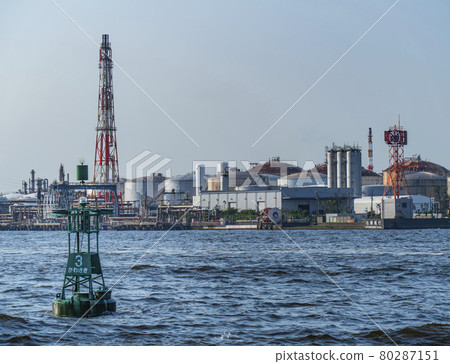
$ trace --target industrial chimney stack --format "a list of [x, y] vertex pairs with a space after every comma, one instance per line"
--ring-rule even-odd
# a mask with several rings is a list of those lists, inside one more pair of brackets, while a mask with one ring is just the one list
[[99, 59], [99, 87], [98, 110], [97, 132], [95, 152], [95, 158], [93, 182], [103, 184], [117, 184], [119, 180], [118, 155], [117, 150], [116, 130], [114, 114], [113, 80], [112, 71], [113, 66], [111, 45], [109, 41], [109, 35], [103, 33]]
[[366, 168], [370, 171], [373, 171], [373, 150], [372, 129], [370, 126], [369, 130], [368, 139], [368, 168]]

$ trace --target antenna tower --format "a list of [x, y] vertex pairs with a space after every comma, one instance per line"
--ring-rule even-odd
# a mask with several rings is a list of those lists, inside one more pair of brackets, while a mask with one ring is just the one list
[[398, 126], [395, 125], [387, 130], [384, 134], [385, 143], [389, 145], [389, 164], [388, 177], [383, 196], [383, 200], [386, 195], [390, 187], [392, 186], [393, 195], [395, 199], [399, 199], [402, 185], [406, 190], [409, 196], [410, 194], [403, 168], [404, 162], [404, 146], [407, 145], [407, 132], [400, 124], [400, 117], [399, 115]]

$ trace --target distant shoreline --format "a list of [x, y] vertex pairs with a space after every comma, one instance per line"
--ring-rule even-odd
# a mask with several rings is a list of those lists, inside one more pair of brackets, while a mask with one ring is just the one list
[[[361, 230], [365, 228], [363, 222], [358, 222], [356, 223], [334, 223], [305, 226], [282, 226], [282, 230]], [[23, 225], [0, 225], [0, 231], [65, 231], [68, 229], [64, 225], [53, 223], [39, 223], [41, 224]], [[177, 225], [170, 230], [197, 231], [211, 231], [250, 230], [259, 231], [256, 224], [247, 224], [245, 225], [205, 226], [198, 225], [196, 226], [185, 226]], [[113, 227], [108, 227], [101, 229], [105, 231], [156, 231], [161, 230], [165, 231], [170, 229], [170, 225], [168, 225], [163, 228], [156, 228], [154, 225], [138, 224], [133, 225]], [[279, 230], [276, 225], [272, 230]]]
[[[331, 223], [323, 223], [312, 225], [298, 225], [286, 224], [279, 227], [275, 225], [271, 228], [261, 230], [367, 230], [406, 229], [450, 229], [450, 219], [446, 218], [440, 219], [375, 219], [375, 224], [371, 223], [371, 219], [364, 221], [357, 222]], [[202, 224], [197, 222], [195, 225], [185, 225], [168, 223], [160, 224], [139, 223], [127, 224], [115, 226], [105, 226], [100, 230], [105, 231], [165, 231], [169, 230], [196, 231], [231, 231], [235, 230], [240, 231], [244, 230], [261, 231], [257, 228], [257, 224], [230, 224], [226, 225], [214, 224]], [[67, 227], [65, 223], [37, 223], [33, 224], [0, 224], [0, 231], [67, 231]]]

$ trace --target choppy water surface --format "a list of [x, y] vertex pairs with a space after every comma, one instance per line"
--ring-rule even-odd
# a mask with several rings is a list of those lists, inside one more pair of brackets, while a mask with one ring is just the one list
[[[384, 345], [393, 344], [328, 278], [280, 231], [174, 231], [169, 233], [114, 287], [113, 296], [117, 301], [117, 313], [82, 320], [57, 344], [68, 345]], [[450, 231], [439, 230], [405, 231], [288, 231], [301, 248], [372, 317], [375, 322], [400, 345], [450, 345], [449, 293], [450, 263]], [[61, 288], [67, 251], [66, 232], [0, 232], [0, 345], [52, 345], [78, 320], [52, 317], [51, 302]], [[111, 286], [164, 232], [108, 232], [101, 233], [102, 262], [106, 281]]]

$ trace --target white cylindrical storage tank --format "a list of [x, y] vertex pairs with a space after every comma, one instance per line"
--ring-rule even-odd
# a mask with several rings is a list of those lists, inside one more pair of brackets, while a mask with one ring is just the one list
[[353, 188], [354, 186], [355, 195], [359, 197], [362, 195], [362, 163], [361, 150], [357, 149], [355, 149], [354, 154], [353, 161], [354, 159], [353, 167], [354, 165], [354, 170], [353, 174], [355, 179]]
[[347, 183], [347, 187], [353, 188], [355, 196], [361, 196], [362, 192], [362, 171], [361, 150], [356, 148], [352, 148], [346, 151], [347, 164], [346, 168], [347, 172], [347, 177], [346, 179]]
[[346, 172], [345, 153], [342, 149], [338, 149], [340, 150], [337, 150], [337, 187], [340, 188], [345, 188], [346, 186]]
[[148, 198], [153, 199], [157, 197], [162, 191], [164, 189], [164, 185], [165, 177], [159, 174], [157, 175], [153, 175], [146, 178], [147, 187], [146, 189]]
[[336, 152], [335, 148], [327, 151], [327, 184], [329, 188], [335, 188], [337, 184], [337, 178], [336, 174], [337, 170]]
[[175, 176], [165, 180], [165, 193], [186, 193], [186, 192], [190, 193], [194, 192], [193, 173], [188, 173], [188, 174], [177, 176]]
[[353, 172], [354, 174], [354, 169], [353, 162], [354, 164], [353, 154], [353, 150], [349, 148], [346, 152], [346, 187], [353, 187], [354, 177]]
[[136, 203], [140, 201], [140, 192], [137, 188], [143, 183], [139, 183], [136, 179], [134, 180], [127, 180], [125, 183], [125, 187], [124, 200], [127, 202], [131, 202], [135, 204]]
[[222, 177], [216, 176], [212, 176], [214, 177], [209, 177], [207, 180], [207, 190], [210, 191], [220, 191], [220, 178]]

